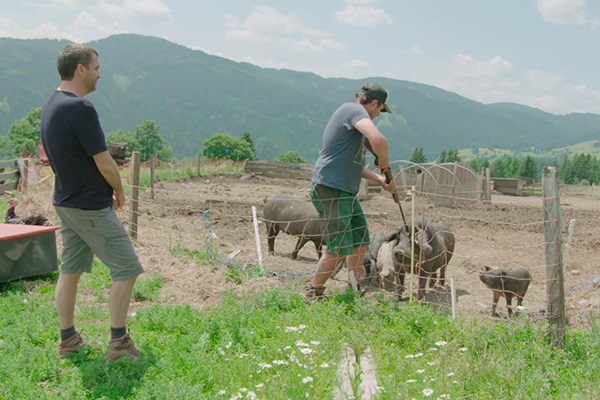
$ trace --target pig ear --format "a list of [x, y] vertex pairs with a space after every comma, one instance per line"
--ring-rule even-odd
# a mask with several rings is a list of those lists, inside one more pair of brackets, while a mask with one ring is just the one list
[[396, 227], [391, 230], [384, 235], [384, 240], [387, 242], [394, 240], [398, 240], [400, 237], [401, 230], [404, 229], [401, 227]]

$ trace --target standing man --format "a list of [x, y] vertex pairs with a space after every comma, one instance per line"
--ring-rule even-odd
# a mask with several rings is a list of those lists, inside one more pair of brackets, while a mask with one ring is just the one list
[[332, 115], [324, 131], [322, 148], [313, 172], [313, 182], [310, 193], [312, 201], [322, 220], [322, 227], [326, 242], [327, 249], [320, 259], [312, 281], [312, 285], [306, 289], [305, 297], [310, 300], [316, 300], [324, 296], [326, 282], [338, 265], [345, 260], [350, 274], [354, 274], [355, 282], [360, 283], [364, 257], [370, 241], [366, 220], [356, 195], [360, 189], [361, 177], [379, 183], [386, 191], [395, 192], [395, 185], [393, 181], [386, 183], [385, 176], [365, 168], [366, 139], [377, 158], [377, 167], [383, 171], [387, 170], [389, 165], [388, 150], [388, 142], [372, 121], [382, 112], [392, 113], [387, 103], [388, 92], [378, 84], [370, 83], [362, 86], [361, 90], [355, 93], [355, 102], [342, 104]]
[[65, 47], [60, 53], [57, 60], [57, 67], [62, 83], [43, 106], [41, 117], [41, 138], [51, 166], [55, 174], [55, 190], [53, 202], [57, 213], [61, 220], [61, 232], [63, 249], [61, 266], [55, 296], [60, 328], [59, 357], [64, 358], [86, 345], [74, 325], [74, 315], [78, 283], [82, 272], [91, 272], [94, 254], [108, 267], [113, 281], [109, 297], [111, 336], [106, 357], [110, 361], [116, 361], [125, 355], [137, 362], [139, 351], [133, 344], [126, 327], [126, 320], [133, 287], [136, 279], [143, 270], [131, 242], [114, 209], [122, 207], [126, 201], [118, 167], [108, 152], [104, 134], [96, 111], [92, 103], [83, 97], [95, 90], [100, 75], [97, 50], [84, 45], [72, 44]]

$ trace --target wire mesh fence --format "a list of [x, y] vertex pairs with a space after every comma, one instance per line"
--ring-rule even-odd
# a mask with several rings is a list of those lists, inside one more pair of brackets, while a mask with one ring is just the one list
[[[544, 197], [520, 197], [495, 195], [489, 203], [472, 194], [476, 189], [441, 191], [424, 186], [411, 192], [408, 180], [397, 179], [398, 191], [408, 224], [427, 228], [431, 222], [447, 226], [430, 235], [416, 229], [414, 237], [405, 231], [398, 207], [387, 192], [380, 192], [361, 201], [372, 240], [380, 235], [391, 237], [386, 241], [393, 273], [386, 288], [382, 262], [368, 258], [362, 273], [367, 296], [377, 301], [384, 299], [404, 305], [410, 296], [435, 308], [451, 312], [452, 298], [449, 281], [454, 279], [456, 298], [456, 316], [463, 318], [475, 317], [482, 320], [508, 319], [509, 313], [537, 320], [549, 319], [547, 286], [557, 278], [547, 276], [546, 248], [549, 243], [544, 234]], [[268, 221], [264, 216], [265, 200], [282, 195], [290, 196], [311, 207], [309, 196], [310, 181], [305, 179], [285, 179], [236, 173], [188, 178], [177, 182], [164, 181], [155, 185], [153, 200], [147, 187], [140, 187], [136, 246], [146, 268], [157, 271], [168, 279], [162, 301], [188, 303], [201, 307], [214, 301], [225, 291], [276, 285], [283, 287], [292, 281], [299, 294], [315, 272], [318, 257], [316, 241], [308, 241], [299, 248], [299, 238], [311, 235], [306, 230], [311, 217], [301, 216], [284, 221], [284, 229], [299, 224], [301, 229], [290, 235], [282, 228], [273, 239], [273, 249], [269, 247]], [[598, 205], [593, 197], [562, 194], [560, 201], [562, 216], [561, 230], [566, 232], [569, 220], [577, 220], [564, 270], [567, 316], [570, 323], [584, 326], [589, 312], [597, 308], [598, 272], [595, 255], [600, 246], [597, 218]], [[43, 210], [51, 214], [51, 180], [42, 168], [38, 182], [31, 182], [21, 204], [26, 209]], [[347, 270], [343, 267], [328, 283], [328, 290], [342, 292], [350, 282]], [[455, 239], [452, 251], [429, 253], [429, 249], [438, 238], [450, 235]], [[402, 252], [393, 249], [409, 236], [415, 248], [408, 251], [409, 261], [397, 262]], [[260, 252], [263, 256], [260, 262], [251, 206], [257, 209]], [[466, 189], [465, 178], [446, 176], [441, 184], [448, 185], [453, 180]], [[426, 166], [404, 165], [406, 177], [412, 168], [426, 170]], [[128, 225], [128, 211], [120, 210], [123, 223]], [[570, 236], [563, 234], [559, 247], [564, 248]], [[506, 310], [505, 297], [512, 297], [512, 306]], [[530, 277], [516, 276], [521, 269], [527, 270]], [[431, 182], [442, 182], [440, 177], [432, 172]], [[485, 277], [496, 281], [490, 286], [483, 281]], [[473, 173], [471, 180], [476, 181], [480, 175]], [[444, 174], [455, 169], [445, 167]], [[523, 283], [529, 281], [525, 292]], [[495, 272], [486, 274], [486, 268]]]

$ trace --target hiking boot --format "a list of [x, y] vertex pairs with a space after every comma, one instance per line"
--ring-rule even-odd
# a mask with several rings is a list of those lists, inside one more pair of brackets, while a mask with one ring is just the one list
[[308, 302], [313, 303], [316, 301], [322, 300], [326, 298], [325, 291], [326, 287], [316, 288], [310, 286], [305, 289], [305, 290], [303, 294], [304, 299]]
[[112, 339], [109, 344], [106, 356], [106, 360], [113, 362], [121, 359], [124, 355], [132, 358], [134, 363], [138, 362], [138, 358], [140, 351], [134, 346], [129, 333], [128, 333], [119, 338]]
[[73, 353], [78, 352], [78, 350], [86, 345], [85, 341], [81, 338], [80, 334], [76, 330], [75, 334], [68, 339], [64, 341], [60, 341], [58, 350], [59, 358], [64, 358], [69, 357]]

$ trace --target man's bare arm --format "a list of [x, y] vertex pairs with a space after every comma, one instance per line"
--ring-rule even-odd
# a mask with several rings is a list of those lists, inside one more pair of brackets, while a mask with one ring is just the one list
[[110, 155], [108, 151], [104, 151], [93, 156], [94, 161], [100, 172], [108, 184], [113, 188], [116, 201], [116, 208], [121, 208], [125, 203], [125, 196], [119, 171], [116, 163]]
[[369, 118], [364, 118], [355, 123], [355, 128], [360, 132], [368, 139], [371, 146], [378, 158], [378, 163], [377, 167], [385, 171], [389, 166], [389, 157], [388, 153], [389, 149], [388, 141]]

